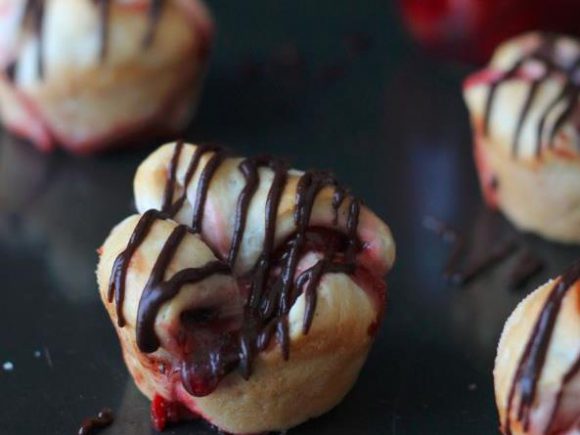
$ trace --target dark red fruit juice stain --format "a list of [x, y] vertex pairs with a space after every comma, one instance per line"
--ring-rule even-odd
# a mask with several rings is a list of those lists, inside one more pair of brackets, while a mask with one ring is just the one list
[[367, 331], [369, 336], [373, 337], [377, 334], [381, 324], [385, 315], [387, 299], [387, 287], [386, 283], [374, 274], [364, 268], [359, 266], [356, 269], [352, 277], [355, 283], [367, 293], [372, 299], [374, 303], [374, 306], [378, 308], [377, 318], [370, 324]]
[[111, 425], [114, 420], [114, 416], [112, 410], [105, 408], [100, 411], [96, 417], [87, 418], [83, 421], [81, 426], [78, 431], [78, 435], [88, 435], [96, 433], [97, 430], [103, 429]]
[[202, 418], [178, 402], [172, 402], [168, 401], [159, 395], [155, 395], [151, 404], [151, 417], [154, 428], [159, 431], [163, 431], [167, 426], [169, 424], [174, 424], [184, 420], [194, 420]]

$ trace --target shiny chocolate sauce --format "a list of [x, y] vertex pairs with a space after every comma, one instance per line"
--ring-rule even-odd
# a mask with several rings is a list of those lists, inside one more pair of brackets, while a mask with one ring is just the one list
[[105, 408], [99, 412], [97, 416], [85, 419], [82, 423], [78, 431], [78, 435], [89, 435], [94, 434], [101, 429], [103, 429], [111, 425], [114, 420], [114, 416], [112, 410]]
[[[475, 280], [498, 264], [507, 259], [517, 251], [519, 247], [515, 238], [511, 237], [499, 242], [491, 249], [486, 251], [464, 267], [463, 265], [467, 250], [465, 238], [444, 222], [428, 215], [423, 222], [424, 227], [437, 235], [444, 241], [452, 246], [450, 254], [443, 270], [443, 277], [451, 283], [460, 286], [466, 285]], [[527, 249], [518, 258], [509, 276], [509, 286], [514, 289], [521, 288], [526, 282], [543, 268], [543, 262]]]
[[[273, 176], [264, 209], [265, 232], [261, 255], [247, 275], [237, 278], [246, 285], [248, 294], [244, 309], [242, 325], [239, 330], [218, 332], [209, 343], [207, 339], [200, 341], [195, 330], [207, 328], [214, 316], [210, 309], [200, 312], [188, 313], [185, 319], [191, 330], [185, 332], [184, 348], [195, 347], [197, 352], [184, 352], [181, 368], [181, 378], [185, 389], [194, 396], [205, 396], [213, 391], [224, 376], [237, 368], [246, 380], [252, 373], [252, 364], [257, 354], [274, 340], [280, 345], [285, 360], [290, 357], [288, 314], [298, 296], [304, 294], [306, 304], [302, 331], [307, 334], [312, 324], [317, 303], [317, 289], [323, 276], [328, 273], [354, 274], [356, 270], [356, 256], [362, 247], [357, 235], [361, 202], [347, 194], [347, 189], [339, 185], [333, 175], [324, 171], [307, 171], [299, 179], [296, 191], [294, 218], [296, 230], [281, 246], [275, 247], [278, 208], [288, 181], [288, 163], [266, 156], [250, 157], [240, 162], [238, 169], [245, 179], [245, 184], [237, 199], [235, 221], [230, 248], [226, 256], [198, 268], [182, 270], [169, 279], [164, 280], [168, 266], [187, 233], [202, 233], [205, 204], [212, 180], [227, 156], [224, 150], [214, 145], [203, 145], [196, 147], [187, 164], [181, 194], [177, 194], [177, 169], [183, 156], [184, 142], [177, 142], [169, 164], [167, 181], [161, 210], [150, 210], [142, 215], [125, 250], [117, 257], [113, 267], [108, 293], [109, 301], [115, 300], [119, 327], [125, 324], [122, 312], [127, 273], [133, 255], [146, 238], [156, 221], [170, 219], [180, 211], [188, 198], [187, 189], [196, 173], [198, 182], [193, 197], [193, 217], [189, 225], [180, 225], [175, 228], [162, 248], [140, 300], [136, 326], [138, 348], [145, 353], [155, 352], [160, 344], [154, 330], [155, 319], [162, 304], [176, 296], [182, 286], [195, 283], [217, 274], [230, 274], [236, 262], [246, 227], [250, 204], [259, 186], [261, 168], [272, 170]], [[334, 215], [334, 229], [311, 227], [310, 220], [316, 197], [326, 186], [334, 189], [331, 205]], [[314, 265], [296, 276], [299, 261], [306, 252], [318, 252], [319, 258]], [[346, 231], [338, 230], [339, 209], [346, 202]], [[203, 156], [207, 156], [205, 165], [200, 171], [200, 163]]]
[[535, 149], [535, 156], [540, 157], [543, 146], [543, 140], [547, 119], [556, 112], [557, 116], [549, 133], [547, 147], [554, 148], [554, 139], [564, 124], [570, 118], [578, 104], [580, 93], [580, 55], [568, 65], [562, 65], [559, 61], [557, 53], [557, 43], [559, 39], [556, 35], [543, 35], [542, 43], [535, 49], [521, 58], [508, 70], [504, 72], [491, 83], [486, 100], [484, 122], [484, 135], [488, 136], [491, 128], [490, 120], [497, 91], [502, 84], [519, 76], [525, 65], [531, 62], [539, 62], [543, 67], [543, 73], [538, 77], [531, 80], [524, 102], [520, 110], [512, 142], [512, 157], [517, 157], [519, 150], [519, 142], [524, 123], [528, 117], [532, 105], [543, 83], [554, 73], [563, 74], [564, 80], [560, 93], [544, 109], [538, 121]]

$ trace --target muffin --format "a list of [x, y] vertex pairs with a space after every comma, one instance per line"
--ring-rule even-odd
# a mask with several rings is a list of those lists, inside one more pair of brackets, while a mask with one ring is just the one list
[[135, 192], [138, 215], [131, 216], [115, 227], [102, 247], [97, 274], [101, 297], [119, 335], [126, 364], [140, 390], [152, 401], [153, 421], [159, 430], [172, 421], [201, 417], [221, 430], [234, 433], [257, 433], [287, 429], [326, 412], [340, 402], [354, 383], [365, 360], [383, 316], [386, 297], [385, 275], [394, 263], [395, 247], [390, 231], [384, 223], [326, 171], [293, 171], [285, 162], [269, 157], [237, 158], [212, 145], [193, 146], [180, 142], [163, 146], [142, 163], [135, 178]]
[[184, 128], [192, 117], [200, 91], [213, 36], [213, 25], [207, 9], [199, 0], [28, 0], [0, 0], [0, 119], [8, 130], [27, 139], [43, 151], [50, 151], [60, 146], [71, 152], [84, 154], [124, 144], [136, 143], [137, 138], [172, 134]]

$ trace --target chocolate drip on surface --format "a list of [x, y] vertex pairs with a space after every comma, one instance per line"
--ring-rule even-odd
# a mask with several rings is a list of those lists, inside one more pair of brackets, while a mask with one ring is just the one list
[[43, 29], [44, 25], [45, 0], [28, 0], [25, 6], [24, 21], [30, 20], [33, 33], [37, 39], [37, 70], [40, 78], [44, 77], [44, 33]]
[[111, 425], [114, 420], [114, 416], [112, 410], [105, 408], [98, 413], [97, 417], [88, 418], [83, 421], [81, 426], [78, 431], [78, 435], [88, 435], [93, 434], [97, 431], [101, 429], [105, 428]]
[[[443, 270], [444, 278], [457, 285], [467, 285], [493, 267], [513, 254], [519, 245], [514, 238], [505, 239], [483, 255], [476, 259], [464, 269], [461, 268], [465, 255], [465, 249], [466, 243], [464, 237], [451, 228], [445, 222], [430, 216], [423, 221], [425, 227], [436, 234], [444, 241], [452, 245], [452, 250]], [[516, 288], [522, 285], [543, 267], [543, 263], [529, 251], [525, 250], [518, 260], [517, 264], [510, 274], [510, 287]]]
[[[141, 297], [137, 319], [137, 345], [142, 352], [149, 353], [157, 350], [159, 342], [154, 330], [155, 319], [161, 305], [176, 296], [183, 285], [197, 282], [216, 274], [230, 274], [236, 261], [243, 238], [250, 206], [260, 182], [260, 168], [270, 169], [273, 174], [265, 205], [264, 237], [261, 255], [246, 276], [238, 277], [240, 285], [248, 284], [248, 295], [244, 308], [241, 328], [235, 331], [225, 331], [206, 346], [205, 351], [185, 352], [181, 368], [181, 376], [184, 386], [192, 395], [203, 396], [211, 393], [226, 374], [237, 368], [246, 379], [251, 375], [253, 358], [275, 339], [281, 348], [284, 358], [289, 358], [289, 331], [287, 315], [300, 294], [304, 294], [306, 304], [303, 325], [304, 334], [308, 333], [316, 311], [317, 289], [323, 276], [328, 273], [354, 273], [356, 269], [356, 255], [362, 247], [357, 235], [361, 202], [352, 196], [346, 211], [346, 229], [343, 233], [334, 229], [312, 228], [309, 222], [317, 196], [326, 187], [335, 188], [331, 204], [338, 224], [338, 210], [347, 197], [347, 190], [339, 185], [330, 173], [323, 171], [307, 171], [298, 181], [294, 214], [295, 232], [279, 247], [275, 247], [278, 208], [288, 179], [288, 166], [285, 162], [265, 156], [244, 159], [238, 167], [246, 182], [238, 198], [233, 232], [227, 258], [209, 263], [201, 268], [183, 270], [164, 281], [167, 268], [187, 233], [201, 232], [204, 207], [212, 179], [227, 155], [219, 147], [205, 145], [195, 149], [188, 164], [183, 186], [184, 193], [174, 201], [177, 171], [183, 151], [183, 143], [179, 142], [175, 147], [169, 166], [162, 211], [150, 210], [142, 216], [126, 248], [115, 261], [109, 288], [109, 302], [115, 296], [119, 326], [123, 326], [122, 307], [127, 269], [131, 258], [146, 237], [156, 219], [166, 219], [176, 215], [184, 205], [187, 198], [186, 191], [198, 170], [201, 157], [208, 152], [213, 153], [201, 171], [197, 183], [192, 226], [179, 225], [173, 231], [160, 252]], [[317, 261], [297, 276], [299, 262], [307, 252], [317, 253]], [[188, 316], [198, 322], [212, 322], [213, 316], [205, 312]]]
[[96, 0], [98, 4], [99, 10], [100, 19], [99, 50], [99, 58], [102, 63], [105, 60], [107, 53], [109, 30], [110, 14], [111, 4], [111, 0]]
[[461, 285], [465, 285], [472, 281], [498, 263], [502, 261], [512, 254], [518, 246], [513, 239], [509, 239], [502, 242], [493, 249], [486, 255], [478, 259], [466, 268], [463, 272], [459, 271], [452, 272], [449, 276], [450, 281], [455, 284]]
[[560, 103], [565, 102], [564, 108], [555, 121], [549, 136], [547, 147], [552, 148], [557, 134], [576, 108], [580, 91], [579, 83], [575, 82], [574, 77], [580, 67], [580, 57], [575, 60], [569, 68], [559, 65], [556, 60], [556, 45], [558, 38], [554, 35], [546, 35], [539, 47], [521, 58], [508, 71], [504, 72], [490, 84], [486, 100], [483, 127], [483, 134], [487, 137], [490, 133], [490, 120], [496, 93], [499, 86], [507, 81], [516, 77], [527, 62], [532, 61], [540, 62], [546, 70], [541, 77], [532, 80], [519, 114], [512, 142], [512, 154], [514, 158], [518, 156], [518, 146], [522, 130], [540, 86], [549, 78], [551, 73], [556, 72], [564, 75], [565, 81], [561, 92], [546, 108], [542, 113], [538, 123], [535, 150], [536, 158], [541, 155], [543, 137], [547, 118]]
[[447, 260], [443, 270], [443, 277], [448, 280], [454, 275], [459, 267], [463, 254], [464, 244], [464, 238], [447, 224], [440, 220], [431, 216], [427, 216], [423, 221], [424, 227], [433, 232], [445, 242], [452, 245], [452, 250], [450, 255]]
[[554, 285], [544, 303], [519, 362], [509, 392], [505, 426], [504, 430], [506, 434], [511, 435], [511, 415], [517, 393], [519, 393], [519, 401], [516, 411], [516, 420], [522, 423], [525, 431], [529, 430], [531, 411], [536, 394], [537, 385], [541, 376], [553, 332], [561, 307], [564, 298], [580, 278], [580, 261], [562, 275]]
[[259, 176], [258, 171], [260, 167], [269, 167], [274, 173], [273, 187], [275, 184], [274, 192], [271, 191], [274, 198], [269, 195], [266, 207], [267, 220], [265, 230], [264, 252], [269, 255], [271, 250], [275, 228], [275, 213], [277, 213], [282, 187], [285, 183], [287, 166], [284, 162], [264, 156], [263, 157], [249, 158], [240, 163], [239, 169], [247, 182], [238, 199], [235, 223], [230, 250], [228, 257], [228, 262], [232, 268], [236, 261], [246, 224], [247, 216], [251, 200], [259, 185]]
[[529, 279], [542, 270], [544, 266], [543, 262], [530, 251], [526, 250], [518, 259], [516, 264], [511, 272], [509, 281], [511, 289], [517, 289], [522, 287], [527, 283]]

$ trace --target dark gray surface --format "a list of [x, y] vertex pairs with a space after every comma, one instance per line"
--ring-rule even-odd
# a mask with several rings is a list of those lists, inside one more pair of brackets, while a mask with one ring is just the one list
[[[580, 251], [525, 236], [522, 240], [550, 265], [520, 292], [509, 291], [505, 282], [513, 258], [463, 290], [446, 286], [439, 273], [449, 248], [421, 227], [422, 217], [428, 214], [446, 219], [478, 238], [492, 242], [512, 230], [502, 219], [488, 215], [482, 207], [471, 156], [469, 130], [460, 92], [462, 70], [421, 56], [402, 37], [390, 6], [382, 1], [277, 2], [258, 0], [250, 2], [212, 2], [221, 32], [199, 115], [188, 138], [223, 142], [245, 155], [267, 152], [289, 157], [299, 168], [330, 168], [392, 226], [398, 246], [398, 261], [389, 279], [390, 292], [385, 323], [358, 383], [341, 405], [323, 417], [290, 431], [294, 434], [488, 434], [498, 432], [491, 375], [496, 343], [505, 318], [527, 291], [564, 268]], [[117, 421], [105, 434], [126, 435], [154, 433], [149, 424], [148, 402], [137, 392], [125, 369], [113, 329], [99, 301], [94, 276], [96, 249], [113, 226], [132, 211], [131, 180], [138, 162], [158, 144], [139, 151], [116, 153], [89, 159], [41, 155], [22, 142], [3, 134], [0, 140], [0, 360], [14, 363], [13, 372], [0, 371], [0, 435], [73, 434], [83, 418], [108, 405], [117, 413]], [[199, 423], [166, 431], [170, 434], [199, 434], [212, 432]], [[349, 41], [362, 39], [370, 39], [370, 49], [348, 51]], [[498, 220], [498, 236], [489, 233], [489, 221]]]

